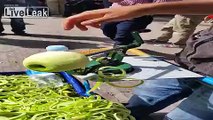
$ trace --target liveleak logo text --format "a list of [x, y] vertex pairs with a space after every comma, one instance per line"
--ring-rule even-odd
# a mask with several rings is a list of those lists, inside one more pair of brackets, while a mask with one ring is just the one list
[[47, 7], [5, 7], [4, 10], [4, 16], [2, 17], [7, 18], [47, 18], [49, 15], [49, 8]]

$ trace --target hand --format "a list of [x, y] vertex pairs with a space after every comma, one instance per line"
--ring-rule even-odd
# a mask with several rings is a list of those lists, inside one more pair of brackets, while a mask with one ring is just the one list
[[88, 30], [87, 26], [91, 26], [97, 28], [99, 28], [101, 23], [105, 22], [120, 21], [130, 19], [141, 16], [143, 16], [143, 13], [137, 11], [137, 6], [124, 6], [126, 7], [111, 8], [103, 9], [88, 11], [82, 13], [66, 18], [63, 24], [64, 29], [66, 30], [70, 30], [74, 28], [74, 26], [78, 27], [80, 30], [84, 31]]
[[200, 14], [212, 14], [213, 8], [213, 0], [198, 0], [196, 1], [187, 1], [173, 2], [157, 3], [143, 4], [139, 4], [131, 6], [119, 7], [114, 8], [102, 9], [84, 12], [83, 13], [72, 16], [65, 19], [63, 26], [65, 30], [69, 30], [71, 29], [75, 26], [84, 31], [88, 30], [87, 26], [91, 26], [94, 27], [99, 28], [101, 23], [106, 22], [120, 21], [134, 18], [146, 15], [155, 14], [195, 14], [193, 15]]

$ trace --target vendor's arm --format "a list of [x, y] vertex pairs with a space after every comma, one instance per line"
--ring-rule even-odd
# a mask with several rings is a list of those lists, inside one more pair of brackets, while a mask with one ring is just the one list
[[100, 9], [98, 10], [88, 11], [66, 18], [64, 22], [64, 28], [65, 30], [69, 30], [76, 26], [80, 29], [83, 30], [88, 30], [87, 26], [99, 27], [100, 24], [104, 22], [108, 22], [125, 20], [134, 18], [139, 17], [144, 15], [159, 14], [209, 14], [213, 14], [213, 0], [188, 0], [184, 1], [176, 2], [160, 3], [140, 4], [141, 5], [128, 6], [116, 8]]

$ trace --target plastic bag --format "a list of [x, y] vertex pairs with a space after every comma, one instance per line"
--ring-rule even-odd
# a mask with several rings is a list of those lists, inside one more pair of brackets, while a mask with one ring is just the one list
[[63, 78], [62, 78], [58, 75], [54, 73], [40, 72], [29, 70], [26, 71], [27, 75], [32, 79], [30, 80], [37, 82], [39, 87], [43, 87], [47, 86], [52, 87], [60, 87], [64, 85], [63, 80]]

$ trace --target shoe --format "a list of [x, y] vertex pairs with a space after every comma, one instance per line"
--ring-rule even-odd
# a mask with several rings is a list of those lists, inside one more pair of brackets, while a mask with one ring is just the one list
[[17, 31], [19, 32], [14, 32], [15, 35], [25, 36], [29, 36], [30, 35], [23, 31]]
[[173, 37], [175, 41], [173, 43], [176, 45], [186, 45], [186, 42], [190, 37], [192, 33], [190, 32], [191, 31], [182, 33], [174, 32], [174, 33]]
[[168, 43], [169, 39], [171, 39], [173, 35], [173, 33], [171, 32], [163, 32], [165, 33], [161, 34], [161, 36], [157, 37], [157, 40], [160, 41], [167, 41]]
[[0, 33], [0, 37], [1, 36], [7, 35], [4, 33]]
[[173, 48], [182, 48], [186, 45], [179, 45], [172, 43], [167, 43], [165, 44], [154, 44], [154, 46], [160, 47]]

